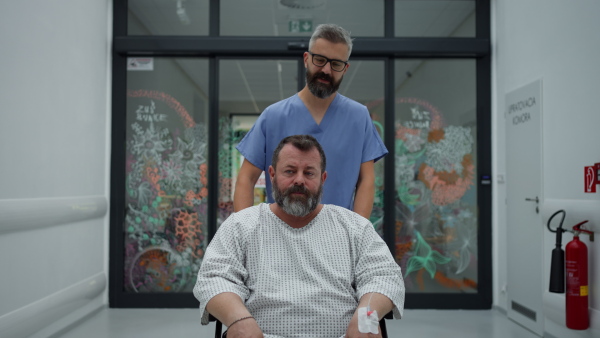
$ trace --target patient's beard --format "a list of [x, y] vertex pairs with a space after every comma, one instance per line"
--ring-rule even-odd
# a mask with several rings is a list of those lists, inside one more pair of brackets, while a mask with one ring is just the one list
[[[287, 214], [298, 217], [303, 217], [307, 215], [311, 212], [316, 209], [320, 202], [322, 194], [322, 183], [317, 192], [313, 193], [304, 186], [299, 186], [295, 185], [283, 191], [280, 190], [277, 184], [277, 180], [273, 178], [273, 192], [272, 190], [273, 197], [278, 206], [282, 208]], [[298, 192], [304, 193], [304, 196], [298, 195], [291, 195]]]

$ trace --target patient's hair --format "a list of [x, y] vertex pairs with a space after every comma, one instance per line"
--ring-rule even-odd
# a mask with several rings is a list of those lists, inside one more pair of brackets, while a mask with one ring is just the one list
[[304, 152], [310, 151], [314, 148], [318, 149], [321, 159], [321, 172], [324, 172], [326, 168], [326, 159], [325, 154], [321, 146], [317, 140], [313, 136], [309, 135], [294, 135], [283, 138], [273, 153], [271, 166], [272, 165], [275, 170], [279, 159], [279, 154], [282, 148], [287, 144], [291, 144], [296, 148]]

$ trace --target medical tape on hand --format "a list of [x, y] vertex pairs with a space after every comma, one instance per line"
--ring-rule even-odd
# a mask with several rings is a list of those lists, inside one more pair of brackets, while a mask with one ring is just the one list
[[359, 332], [364, 333], [371, 333], [378, 334], [379, 320], [378, 315], [376, 310], [370, 310], [370, 302], [372, 297], [374, 293], [372, 292], [368, 302], [367, 307], [363, 307], [358, 309], [358, 326]]

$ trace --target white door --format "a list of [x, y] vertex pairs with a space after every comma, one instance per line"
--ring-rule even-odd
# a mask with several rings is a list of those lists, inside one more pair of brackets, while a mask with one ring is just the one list
[[508, 317], [518, 323], [539, 335], [543, 336], [543, 290], [548, 281], [543, 274], [543, 257], [542, 253], [544, 228], [539, 208], [541, 196], [542, 168], [541, 145], [542, 105], [541, 90], [541, 80], [530, 84], [506, 94], [506, 152], [507, 170], [506, 177], [507, 199], [507, 273]]

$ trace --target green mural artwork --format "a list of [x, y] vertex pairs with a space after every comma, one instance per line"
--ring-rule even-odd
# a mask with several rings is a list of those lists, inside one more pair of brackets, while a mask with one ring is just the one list
[[394, 148], [396, 201], [396, 259], [403, 269], [408, 290], [414, 292], [477, 292], [477, 201], [474, 183], [476, 174], [474, 156], [474, 130], [469, 126], [446, 125], [441, 112], [429, 102], [416, 98], [399, 98], [396, 103], [395, 150]]
[[124, 223], [125, 247], [125, 273], [124, 290], [132, 292], [167, 292], [190, 291], [194, 283], [194, 272], [199, 269], [206, 246], [206, 216], [208, 189], [207, 174], [207, 148], [208, 136], [206, 126], [193, 120], [186, 109], [174, 98], [166, 93], [150, 90], [129, 90], [128, 95], [128, 122], [126, 152], [126, 213]]

